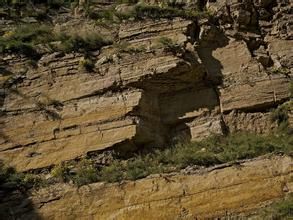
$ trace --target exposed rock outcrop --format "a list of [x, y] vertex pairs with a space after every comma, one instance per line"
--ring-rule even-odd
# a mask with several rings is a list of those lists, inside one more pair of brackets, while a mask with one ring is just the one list
[[133, 182], [126, 182], [110, 185], [102, 183], [91, 184], [78, 189], [67, 185], [58, 184], [33, 192], [32, 196], [23, 201], [23, 204], [32, 204], [35, 209], [35, 213], [30, 212], [21, 205], [13, 210], [19, 218], [26, 219], [33, 219], [37, 214], [40, 218], [49, 219], [195, 219], [218, 218], [247, 217], [257, 209], [285, 195], [293, 192], [292, 171], [292, 158], [284, 156], [274, 156], [270, 158], [262, 158], [233, 165], [223, 165], [205, 170], [195, 170], [193, 174], [188, 175], [180, 174], [173, 174], [149, 177], [145, 179]]
[[[128, 20], [110, 29], [100, 27], [103, 33], [110, 33], [114, 44], [91, 53], [91, 58], [95, 63], [92, 71], [85, 70], [81, 64], [85, 58], [81, 53], [57, 53], [44, 54], [34, 67], [29, 66], [25, 57], [10, 55], [1, 55], [1, 64], [5, 70], [15, 74], [10, 78], [3, 73], [1, 77], [0, 159], [22, 171], [39, 169], [83, 156], [91, 152], [115, 149], [125, 151], [132, 151], [148, 146], [162, 146], [184, 140], [198, 140], [210, 135], [243, 130], [265, 133], [276, 127], [276, 123], [271, 121], [268, 111], [289, 99], [289, 85], [292, 73], [292, 46], [291, 31], [288, 27], [291, 16], [287, 5], [280, 2], [257, 2], [249, 1], [240, 3], [221, 1], [207, 2], [206, 8], [214, 12], [213, 18], [188, 20], [180, 18], [162, 19]], [[82, 28], [75, 18], [60, 25], [66, 18], [66, 13], [62, 13], [62, 18], [53, 19], [56, 28]], [[89, 22], [85, 29], [99, 30], [99, 26]], [[286, 74], [282, 73], [281, 69], [286, 69]]]

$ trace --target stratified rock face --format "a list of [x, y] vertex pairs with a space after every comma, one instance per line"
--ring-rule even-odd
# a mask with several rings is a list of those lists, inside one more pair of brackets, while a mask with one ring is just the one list
[[[83, 69], [80, 64], [84, 58], [82, 54], [76, 53], [65, 54], [57, 53], [45, 54], [38, 62], [35, 68], [28, 67], [26, 58], [12, 55], [0, 57], [0, 65], [5, 67], [6, 71], [13, 72], [14, 76], [7, 80], [4, 76], [0, 78], [1, 87], [0, 94], [1, 113], [0, 118], [0, 159], [22, 171], [47, 167], [83, 156], [90, 152], [101, 151], [114, 148], [125, 151], [134, 150], [143, 146], [164, 145], [184, 140], [198, 140], [213, 134], [222, 134], [229, 130], [233, 132], [244, 130], [265, 133], [277, 126], [270, 119], [268, 110], [289, 99], [289, 85], [292, 68], [292, 32], [283, 22], [290, 20], [291, 16], [286, 5], [251, 1], [241, 3], [221, 1], [207, 2], [207, 7], [214, 12], [214, 19], [218, 21], [213, 23], [207, 19], [200, 19], [193, 21], [179, 18], [154, 20], [126, 21], [107, 32], [113, 34], [112, 38], [117, 41], [111, 46], [104, 47], [99, 51], [93, 52], [93, 57], [96, 61], [94, 69], [91, 73]], [[163, 38], [171, 39], [177, 49], [169, 49], [160, 42]], [[269, 74], [272, 67], [286, 69], [286, 75], [277, 73]], [[65, 28], [73, 24], [75, 19], [62, 25], [58, 24], [55, 28]], [[186, 1], [185, 7], [199, 5], [196, 1]]]
[[[241, 217], [245, 216], [251, 212], [272, 200], [282, 197], [287, 193], [293, 192], [292, 171], [292, 158], [279, 156], [270, 158], [260, 159], [243, 163], [233, 166], [226, 165], [221, 167], [215, 167], [207, 171], [202, 170], [190, 175], [177, 174], [153, 177], [133, 182], [126, 182], [118, 184], [107, 184], [101, 183], [91, 184], [77, 189], [67, 185], [58, 184], [35, 192], [28, 200], [32, 203], [39, 217], [45, 219], [122, 219], [196, 219], [200, 219], [226, 217]], [[20, 206], [14, 210], [21, 219], [33, 219], [35, 214]]]

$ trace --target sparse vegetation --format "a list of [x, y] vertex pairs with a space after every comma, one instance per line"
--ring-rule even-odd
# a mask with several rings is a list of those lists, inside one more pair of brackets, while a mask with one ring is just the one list
[[77, 5], [77, 0], [45, 0], [47, 1], [39, 0], [31, 0], [27, 1], [23, 0], [0, 0], [0, 17], [3, 17], [15, 20], [20, 20], [20, 19], [28, 17], [32, 17], [39, 21], [44, 21], [49, 19], [50, 15], [55, 14], [57, 9], [58, 10], [63, 7], [68, 8], [68, 9], [73, 7]]
[[69, 167], [65, 164], [59, 164], [55, 166], [54, 166], [52, 170], [51, 171], [51, 176], [61, 182], [67, 182], [70, 178], [69, 171], [70, 171]]
[[124, 167], [120, 165], [124, 163], [123, 162], [116, 160], [109, 166], [103, 167], [100, 172], [99, 179], [100, 180], [108, 182], [119, 182], [125, 179], [124, 174]]
[[271, 119], [273, 122], [277, 122], [278, 125], [281, 130], [283, 130], [287, 128], [289, 124], [288, 125], [289, 121], [288, 123], [289, 116], [288, 113], [290, 109], [293, 109], [293, 102], [291, 101], [289, 101], [279, 106], [271, 112]]
[[54, 38], [51, 28], [45, 25], [37, 25], [31, 24], [33, 25], [23, 25], [19, 26], [13, 31], [6, 33], [2, 36], [0, 38], [0, 53], [6, 52], [7, 53], [20, 53], [33, 58], [37, 58], [39, 55], [35, 47], [39, 44], [49, 42], [53, 40]]
[[93, 19], [104, 19], [108, 21], [113, 21], [114, 15], [115, 17], [115, 12], [116, 12], [114, 7], [110, 7], [112, 8], [102, 10], [92, 14], [91, 17]]
[[40, 177], [37, 175], [26, 173], [18, 173], [14, 168], [6, 166], [4, 164], [1, 160], [0, 162], [0, 187], [8, 188], [11, 189], [23, 187], [25, 188], [40, 187], [45, 185], [46, 184], [45, 180]]
[[272, 112], [271, 117], [272, 121], [276, 121], [278, 124], [285, 123], [287, 122], [288, 118], [288, 109], [286, 105], [282, 105], [280, 106], [273, 111]]
[[119, 166], [119, 172], [124, 171], [124, 178], [133, 180], [144, 177], [152, 173], [156, 173], [176, 171], [191, 165], [210, 166], [223, 163], [241, 159], [246, 159], [256, 157], [268, 153], [281, 151], [288, 152], [292, 151], [293, 137], [285, 136], [280, 137], [272, 136], [263, 137], [252, 134], [244, 134], [234, 134], [227, 137], [215, 136], [202, 141], [188, 144], [174, 146], [174, 147], [163, 150], [157, 150], [154, 152], [147, 155], [134, 157], [134, 158], [122, 163], [110, 165], [107, 169], [116, 170], [115, 166]]
[[[57, 34], [53, 32], [52, 28], [47, 25], [22, 25], [18, 27], [13, 31], [6, 33], [2, 36], [0, 36], [0, 53], [20, 53], [34, 59], [39, 59], [40, 55], [38, 51], [38, 45], [48, 45], [52, 51], [62, 51], [66, 53], [73, 52], [89, 53], [89, 51], [96, 50], [100, 49], [101, 47], [112, 43], [111, 41], [104, 38], [98, 34], [91, 32], [83, 35], [79, 34], [72, 34], [70, 35], [62, 32]], [[51, 44], [53, 42], [61, 42], [56, 45]]]
[[62, 181], [67, 181], [72, 180], [75, 184], [79, 186], [97, 181], [116, 182], [124, 180], [134, 180], [146, 177], [151, 174], [162, 173], [177, 171], [186, 167], [196, 165], [206, 167], [237, 160], [252, 158], [269, 153], [277, 152], [292, 153], [293, 137], [287, 134], [276, 136], [272, 135], [268, 136], [261, 136], [253, 134], [243, 133], [237, 134], [232, 134], [226, 137], [222, 136], [217, 136], [211, 137], [199, 142], [177, 145], [173, 147], [162, 150], [155, 150], [150, 153], [142, 155], [137, 155], [127, 160], [116, 160], [108, 166], [95, 167], [92, 161], [88, 160], [83, 160], [74, 166], [73, 172], [69, 172], [66, 166], [54, 168], [51, 173], [61, 177]]
[[[269, 153], [277, 152], [292, 153], [293, 140], [293, 136], [285, 134], [276, 136], [272, 135], [266, 136], [260, 136], [255, 134], [241, 133], [228, 135], [227, 137], [221, 136], [214, 136], [201, 141], [187, 144], [181, 144], [162, 150], [157, 149], [147, 154], [136, 155], [129, 159], [125, 160], [119, 160], [118, 158], [108, 166], [97, 166], [91, 159], [83, 159], [79, 161], [73, 161], [57, 165], [51, 169], [51, 175], [56, 182], [70, 182], [79, 187], [83, 185], [98, 181], [113, 182], [119, 182], [123, 180], [135, 180], [146, 177], [151, 174], [165, 173], [177, 171], [186, 167], [195, 165], [205, 167], [237, 160], [252, 158]], [[31, 174], [18, 173], [12, 168], [6, 167], [0, 162], [0, 185], [7, 183], [15, 187], [39, 187], [45, 185], [46, 181], [37, 175]]]
[[159, 43], [163, 45], [166, 50], [172, 52], [174, 54], [176, 54], [182, 52], [182, 48], [179, 44], [175, 43], [172, 39], [166, 37], [162, 37], [159, 39]]
[[89, 72], [93, 71], [94, 67], [94, 63], [91, 59], [87, 58], [86, 59], [82, 59], [79, 64], [79, 65], [87, 71]]
[[286, 75], [290, 74], [290, 69], [289, 69], [285, 67], [281, 67], [279, 68], [273, 68], [272, 71], [273, 74], [282, 74], [288, 76]]
[[92, 161], [86, 159], [82, 159], [82, 160], [78, 162], [73, 162], [69, 167], [69, 164], [63, 163], [55, 166], [51, 171], [51, 173], [52, 177], [56, 179], [57, 181], [66, 182], [72, 181], [75, 185], [79, 186], [94, 182], [98, 180], [97, 172]]
[[98, 180], [98, 175], [96, 170], [94, 166], [94, 163], [90, 160], [83, 159], [78, 163], [76, 167], [75, 174], [73, 177], [73, 181], [75, 185], [80, 186], [85, 185], [90, 183], [95, 182]]
[[119, 21], [124, 20], [131, 18], [135, 19], [136, 20], [141, 20], [147, 18], [153, 19], [168, 18], [170, 19], [175, 17], [179, 17], [187, 19], [195, 19], [199, 17], [209, 17], [209, 13], [206, 11], [202, 11], [194, 9], [181, 9], [173, 7], [168, 6], [164, 6], [160, 7], [161, 6], [139, 4], [134, 7], [133, 10], [129, 10], [128, 12], [120, 13], [122, 12], [117, 12], [114, 7], [112, 8], [103, 10], [98, 12], [91, 16], [92, 18], [97, 19], [103, 19], [107, 21], [114, 21], [116, 17], [116, 19], [121, 20]]
[[262, 219], [271, 219], [275, 220], [282, 219], [292, 219], [293, 215], [293, 195], [292, 193], [283, 199], [274, 203], [267, 207], [262, 210], [259, 217]]
[[207, 12], [193, 9], [180, 9], [172, 7], [164, 7], [145, 5], [141, 4], [135, 7], [135, 18], [137, 19], [150, 18], [154, 19], [163, 18], [169, 18], [180, 17], [188, 19], [194, 19], [200, 17], [207, 17], [209, 16]]
[[72, 51], [76, 52], [80, 52], [87, 53], [88, 51], [100, 49], [103, 46], [113, 43], [109, 40], [105, 39], [101, 36], [99, 34], [93, 33], [88, 33], [84, 35], [74, 34], [70, 35], [62, 33], [56, 37], [56, 41], [57, 40], [61, 41], [61, 45], [55, 49], [60, 50], [61, 50], [65, 52], [72, 52]]
[[134, 53], [145, 52], [146, 50], [145, 46], [143, 45], [137, 47], [133, 46], [132, 47], [129, 43], [125, 42], [121, 42], [121, 43], [114, 45], [115, 46], [118, 48], [119, 52], [130, 53]]

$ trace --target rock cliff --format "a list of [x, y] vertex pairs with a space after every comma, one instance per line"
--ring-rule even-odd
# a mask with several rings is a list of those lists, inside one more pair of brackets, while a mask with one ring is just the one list
[[[1, 62], [6, 71], [14, 73], [13, 77], [3, 83], [2, 90], [0, 158], [22, 171], [47, 167], [65, 160], [69, 160], [85, 155], [90, 152], [96, 152], [114, 148], [126, 150], [140, 149], [142, 146], [167, 145], [180, 139], [189, 140], [201, 139], [211, 134], [221, 134], [230, 131], [246, 130], [261, 133], [267, 132], [277, 125], [270, 122], [268, 110], [289, 99], [289, 84], [292, 71], [292, 36], [290, 24], [289, 2], [236, 2], [217, 1], [207, 2], [206, 7], [213, 14], [212, 18], [202, 18], [187, 20], [181, 18], [163, 19], [148, 19], [124, 22], [112, 29], [112, 36], [118, 45], [104, 47], [92, 54], [96, 66], [91, 73], [79, 67], [85, 55], [78, 53], [63, 54], [57, 52], [44, 54], [34, 68], [29, 67], [25, 58], [17, 55], [1, 55]], [[74, 17], [63, 25], [57, 18], [53, 21], [56, 27], [80, 28], [80, 19]], [[165, 38], [170, 39], [179, 49], [166, 48], [157, 41]], [[93, 27], [92, 23], [85, 21], [89, 28]], [[95, 31], [100, 31], [99, 26], [94, 26]], [[126, 50], [120, 45], [127, 45]], [[286, 75], [281, 71], [286, 69]]]
[[[77, 6], [72, 10], [64, 8], [49, 18], [54, 32], [58, 31], [102, 34], [110, 42], [86, 54], [81, 51], [69, 52], [48, 50], [49, 45], [37, 45], [39, 57], [33, 63], [27, 56], [8, 52], [0, 52], [0, 160], [22, 172], [33, 172], [51, 168], [58, 164], [93, 154], [98, 155], [106, 151], [116, 151], [126, 155], [155, 146], [168, 146], [183, 141], [200, 140], [211, 135], [246, 131], [262, 134], [269, 133], [280, 125], [271, 119], [271, 111], [286, 102], [290, 102], [290, 86], [292, 82], [293, 39], [292, 32], [292, 2], [285, 0], [259, 0], [237, 1], [216, 0], [212, 1], [145, 1], [148, 5], [154, 5], [152, 10], [158, 10], [166, 4], [181, 12], [170, 16], [153, 17], [143, 13], [143, 19], [136, 19], [130, 16], [116, 23], [117, 17], [108, 24], [96, 22], [88, 16], [84, 17], [84, 10]], [[77, 191], [66, 185], [54, 186], [36, 194], [32, 199], [37, 206], [41, 215], [48, 219], [82, 218], [87, 219], [140, 219], [142, 215], [149, 219], [169, 219], [175, 217], [186, 219], [224, 216], [227, 209], [240, 213], [253, 208], [257, 204], [283, 196], [283, 188], [289, 181], [291, 158], [286, 157], [246, 162], [239, 170], [234, 167], [211, 171], [204, 175], [197, 174], [156, 177], [120, 185], [105, 186], [101, 183], [83, 187]], [[117, 4], [111, 1], [95, 1], [93, 8], [98, 15], [104, 10], [112, 7], [116, 13], [133, 13], [134, 4]], [[7, 36], [19, 24], [5, 13], [0, 14], [1, 35]], [[21, 24], [40, 22], [33, 17], [21, 18]], [[292, 126], [293, 111], [291, 102], [288, 112], [288, 124]], [[199, 10], [198, 16], [181, 14], [185, 11]], [[51, 199], [46, 190], [56, 191]], [[218, 199], [230, 198], [218, 205]], [[159, 214], [159, 209], [165, 209], [164, 215]], [[50, 48], [61, 43], [54, 41]]]

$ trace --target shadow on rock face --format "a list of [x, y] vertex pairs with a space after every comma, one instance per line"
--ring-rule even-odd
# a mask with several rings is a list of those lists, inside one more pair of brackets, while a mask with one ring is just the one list
[[29, 193], [27, 189], [19, 183], [19, 178], [17, 174], [13, 168], [9, 167], [5, 167], [2, 161], [0, 161], [0, 220], [19, 220], [17, 219], [25, 220], [34, 220], [41, 219], [39, 215], [38, 215], [32, 202]]
[[205, 30], [204, 28], [203, 28], [199, 46], [197, 50], [200, 57], [207, 71], [207, 80], [212, 82], [214, 84], [218, 84], [216, 85], [222, 84], [223, 78], [222, 71], [223, 67], [220, 61], [216, 59], [213, 55], [213, 51], [219, 48], [227, 46], [229, 42], [229, 39], [225, 36], [223, 32], [214, 27], [211, 28]]
[[136, 135], [130, 140], [125, 141], [114, 146], [115, 150], [128, 151], [125, 155], [131, 155], [130, 151], [142, 151], [153, 148], [151, 146], [160, 147], [170, 146], [179, 142], [189, 142], [197, 136], [206, 137], [209, 132], [217, 134], [221, 133], [225, 133], [225, 126], [220, 116], [217, 112], [220, 105], [219, 100], [219, 94], [217, 86], [222, 84], [223, 80], [223, 66], [220, 61], [213, 56], [213, 51], [228, 45], [229, 39], [219, 29], [207, 27], [207, 29], [201, 30], [196, 51], [202, 63], [198, 62], [198, 57], [192, 56], [182, 57], [182, 62], [177, 63], [176, 67], [161, 74], [155, 74], [141, 82], [131, 85], [142, 90], [142, 95], [139, 104], [135, 110], [131, 112], [131, 116], [135, 116], [137, 127]]

